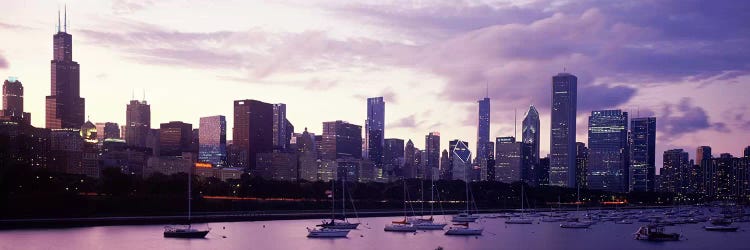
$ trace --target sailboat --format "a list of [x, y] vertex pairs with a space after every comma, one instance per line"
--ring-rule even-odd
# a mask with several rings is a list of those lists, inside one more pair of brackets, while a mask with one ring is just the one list
[[417, 229], [424, 230], [442, 230], [447, 224], [445, 223], [435, 222], [433, 217], [434, 211], [434, 181], [435, 180], [431, 179], [431, 192], [430, 197], [431, 195], [430, 210], [430, 218], [420, 218], [416, 220], [415, 225]]
[[[312, 238], [339, 238], [346, 237], [351, 229], [336, 228], [335, 215], [335, 191], [334, 193], [335, 186], [335, 182], [332, 181], [332, 189], [330, 194], [332, 205], [332, 212], [331, 214], [332, 218], [330, 223], [324, 223], [319, 225], [315, 228], [307, 228], [308, 232], [307, 237]], [[330, 227], [325, 227], [325, 225], [332, 226]]]
[[188, 209], [187, 224], [179, 226], [165, 226], [163, 236], [166, 238], [204, 238], [210, 232], [210, 228], [204, 230], [193, 228], [190, 222], [191, 220], [191, 211], [192, 207], [191, 205], [192, 201], [191, 190], [192, 175], [193, 167], [188, 172]]
[[389, 224], [384, 227], [384, 231], [393, 232], [416, 232], [417, 228], [413, 224], [408, 221], [407, 216], [407, 206], [406, 202], [407, 198], [406, 185], [406, 180], [403, 180], [404, 185], [403, 189], [404, 209], [404, 219], [400, 221], [393, 221]]
[[[568, 221], [561, 224], [560, 225], [561, 228], [580, 229], [584, 229], [589, 228], [592, 224], [593, 223], [582, 221], [581, 222], [578, 218], [574, 218], [572, 221]], [[578, 214], [579, 207], [580, 201], [580, 185], [577, 185], [577, 191], [576, 214]]]
[[469, 204], [470, 200], [468, 190], [468, 180], [465, 180], [466, 186], [466, 203], [467, 205], [466, 212], [453, 217], [453, 221], [457, 222], [457, 219], [467, 221], [460, 221], [459, 223], [454, 223], [445, 233], [445, 235], [481, 235], [483, 231], [483, 228], [471, 228], [469, 223], [475, 221], [479, 216], [469, 214]]
[[453, 216], [452, 221], [453, 222], [463, 223], [470, 222], [475, 222], [479, 217], [478, 215], [474, 215], [470, 213], [470, 209], [469, 204], [470, 203], [469, 196], [469, 190], [468, 181], [469, 180], [465, 181], [466, 203], [466, 210], [462, 212], [457, 215]]
[[[345, 192], [346, 182], [342, 179], [342, 215], [341, 219], [336, 220], [335, 213], [335, 209], [333, 213], [332, 211], [332, 216], [331, 220], [327, 222], [324, 220], [322, 224], [316, 225], [324, 228], [335, 229], [356, 229], [360, 223], [353, 223], [348, 221], [346, 217], [346, 212], [345, 203], [346, 199]], [[335, 194], [331, 199], [335, 200]]]
[[525, 198], [524, 193], [524, 189], [525, 183], [521, 183], [521, 210], [522, 212], [520, 217], [512, 218], [510, 218], [504, 222], [507, 224], [533, 224], [533, 219], [525, 217], [524, 202]]

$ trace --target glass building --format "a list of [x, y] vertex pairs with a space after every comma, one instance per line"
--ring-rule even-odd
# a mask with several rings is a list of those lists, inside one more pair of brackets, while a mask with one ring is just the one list
[[449, 142], [449, 159], [451, 166], [451, 176], [453, 180], [462, 180], [467, 182], [472, 179], [470, 175], [472, 171], [471, 156], [471, 152], [468, 147], [468, 143], [464, 141], [457, 140], [453, 140]]
[[491, 142], [490, 135], [490, 99], [486, 97], [478, 101], [478, 121], [477, 132], [476, 155], [476, 162], [482, 166], [486, 166], [486, 160], [493, 152], [488, 149], [488, 142]]
[[552, 96], [550, 154], [549, 158], [550, 162], [549, 171], [549, 185], [558, 186], [574, 187], [576, 184], [576, 164], [575, 160], [576, 150], [575, 146], [576, 126], [577, 98], [577, 77], [568, 73], [560, 73], [552, 78], [553, 87], [552, 90]]
[[199, 152], [198, 157], [199, 161], [210, 163], [216, 167], [224, 167], [227, 163], [227, 152], [226, 129], [226, 117], [218, 114], [217, 116], [203, 117], [200, 118], [199, 127]]
[[655, 191], [655, 163], [656, 117], [645, 117], [643, 118], [635, 118], [631, 120], [631, 143], [630, 148], [631, 152], [630, 161], [630, 191], [649, 192]]
[[588, 188], [593, 189], [617, 192], [626, 192], [629, 186], [628, 183], [629, 154], [628, 143], [628, 113], [620, 110], [601, 110], [597, 111], [592, 111], [589, 120], [588, 136], [589, 156], [587, 179]]
[[385, 103], [382, 97], [367, 98], [367, 117], [365, 125], [365, 146], [367, 158], [378, 167], [381, 167], [383, 162], [384, 132], [384, 127]]
[[425, 136], [425, 144], [426, 160], [424, 164], [425, 166], [425, 179], [430, 179], [434, 177], [439, 173], [440, 157], [440, 132], [431, 132]]

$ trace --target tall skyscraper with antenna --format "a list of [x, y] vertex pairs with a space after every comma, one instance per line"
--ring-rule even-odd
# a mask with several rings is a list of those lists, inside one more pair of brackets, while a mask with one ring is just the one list
[[51, 94], [46, 97], [46, 116], [45, 122], [46, 128], [53, 129], [71, 128], [80, 129], [84, 122], [85, 112], [85, 99], [80, 97], [80, 68], [78, 63], [72, 60], [72, 36], [67, 33], [67, 12], [65, 8], [65, 16], [63, 26], [60, 22], [60, 14], [58, 10], [58, 19], [57, 32], [53, 37], [53, 58], [51, 61]]

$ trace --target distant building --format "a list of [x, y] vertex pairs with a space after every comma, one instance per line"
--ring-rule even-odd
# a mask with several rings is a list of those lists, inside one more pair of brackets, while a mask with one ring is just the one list
[[321, 158], [328, 160], [332, 160], [346, 158], [353, 158], [357, 159], [361, 158], [362, 152], [361, 146], [362, 144], [362, 137], [361, 126], [352, 124], [338, 120], [340, 121], [323, 122], [323, 136]]
[[470, 174], [472, 170], [471, 156], [471, 152], [468, 147], [467, 142], [458, 140], [453, 140], [449, 142], [449, 159], [451, 172], [451, 176], [453, 180], [462, 180], [466, 182], [471, 181], [471, 178]]
[[575, 149], [576, 125], [577, 99], [577, 77], [571, 74], [565, 73], [560, 73], [552, 78], [552, 100], [550, 144], [550, 157], [549, 184], [553, 186], [574, 187], [576, 184], [575, 161], [576, 147]]
[[201, 117], [199, 123], [199, 134], [198, 139], [199, 145], [198, 160], [201, 162], [211, 163], [214, 167], [223, 167], [227, 166], [227, 159], [226, 122], [225, 116], [217, 115], [218, 116]]
[[516, 142], [515, 137], [497, 137], [495, 145], [496, 154], [495, 159], [495, 180], [501, 182], [510, 183], [522, 180], [523, 174], [523, 142]]
[[585, 144], [581, 142], [576, 142], [576, 160], [577, 186], [581, 188], [587, 188], [587, 181], [588, 165], [589, 151]]
[[188, 173], [196, 166], [197, 159], [193, 153], [187, 152], [177, 157], [173, 156], [166, 156], [152, 157], [148, 158], [146, 166], [143, 171], [143, 177], [146, 178], [151, 176], [156, 173], [160, 173], [166, 175], [170, 175], [180, 173]]
[[656, 117], [646, 117], [644, 118], [634, 118], [631, 120], [630, 173], [630, 186], [629, 191], [654, 192], [655, 164], [656, 130]]
[[746, 158], [750, 158], [750, 146], [747, 146], [744, 150], [744, 157]]
[[425, 148], [426, 160], [424, 163], [425, 175], [425, 179], [433, 179], [434, 175], [439, 175], [440, 161], [440, 132], [431, 132], [425, 136]]
[[104, 123], [97, 123], [95, 124], [97, 132], [97, 140], [102, 141], [106, 139], [120, 139], [120, 126], [116, 123], [110, 122], [106, 122]]
[[318, 172], [319, 164], [319, 158], [315, 143], [315, 135], [307, 131], [307, 128], [305, 128], [304, 132], [297, 137], [296, 142], [296, 146], [298, 151], [299, 157], [299, 176], [300, 180], [315, 181], [319, 180]]
[[539, 185], [544, 186], [544, 185], [548, 185], [549, 181], [549, 157], [543, 157], [545, 158], [540, 158], [539, 164], [537, 169], [536, 172], [536, 177], [538, 181]]
[[143, 101], [131, 100], [126, 109], [126, 120], [125, 129], [123, 129], [124, 136], [123, 137], [129, 146], [146, 147], [148, 135], [151, 129], [151, 123], [150, 106], [144, 99]]
[[286, 152], [274, 151], [276, 152], [258, 153], [256, 159], [256, 166], [250, 173], [268, 180], [291, 181], [298, 181], [298, 161], [296, 152]]
[[449, 154], [449, 152], [445, 149], [444, 148], [441, 154], [440, 177], [438, 177], [442, 180], [450, 180], [452, 179], [451, 166]]
[[181, 156], [183, 152], [191, 152], [191, 146], [193, 143], [193, 135], [192, 124], [176, 121], [170, 121], [172, 122], [160, 124], [159, 135], [159, 144], [160, 156]]
[[234, 107], [233, 147], [236, 151], [235, 161], [233, 167], [244, 168], [251, 171], [255, 166], [256, 162], [256, 154], [271, 152], [273, 149], [273, 124], [274, 112], [273, 105], [255, 100], [234, 100]]
[[727, 153], [723, 153], [718, 158], [714, 158], [709, 161], [703, 173], [705, 181], [706, 198], [709, 200], [734, 202], [739, 201], [748, 201], [750, 198], [750, 180], [748, 180], [748, 172], [750, 172], [750, 160], [744, 157], [739, 158]]
[[52, 172], [61, 172], [73, 174], [80, 174], [84, 172], [82, 168], [83, 145], [84, 141], [81, 137], [80, 128], [75, 129], [52, 129], [50, 132], [50, 144], [49, 167]]
[[367, 98], [367, 118], [365, 124], [365, 154], [370, 161], [377, 167], [382, 167], [383, 162], [384, 148], [384, 143], [385, 103], [382, 97], [374, 97], [372, 98]]
[[2, 110], [0, 110], [0, 121], [4, 120], [9, 121], [14, 121], [28, 125], [31, 125], [31, 117], [30, 113], [24, 112], [23, 99], [23, 87], [21, 82], [14, 77], [9, 77], [4, 83], [2, 89]]
[[404, 140], [394, 138], [384, 139], [385, 145], [383, 155], [383, 168], [386, 172], [388, 177], [392, 180], [398, 179], [396, 177], [401, 177], [400, 173], [401, 167], [404, 162], [404, 157], [405, 149]]
[[592, 111], [589, 120], [588, 138], [589, 154], [587, 182], [589, 189], [603, 190], [614, 192], [624, 192], [628, 191], [629, 156], [628, 141], [628, 113], [620, 110], [600, 110], [596, 111]]

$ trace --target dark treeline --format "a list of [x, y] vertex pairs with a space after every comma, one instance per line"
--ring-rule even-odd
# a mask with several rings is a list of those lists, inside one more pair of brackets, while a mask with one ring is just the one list
[[[186, 209], [188, 175], [183, 173], [171, 175], [155, 174], [145, 179], [123, 173], [117, 169], [104, 169], [99, 180], [79, 175], [55, 173], [18, 166], [7, 166], [0, 169], [0, 216], [6, 218], [73, 217], [139, 215], [170, 215], [184, 213]], [[339, 182], [287, 182], [260, 179], [244, 174], [241, 179], [225, 181], [214, 178], [194, 178], [192, 185], [194, 198], [194, 212], [256, 211], [261, 210], [326, 210], [331, 208], [331, 201], [326, 194], [326, 190], [333, 190], [339, 207], [341, 202], [342, 186]], [[347, 207], [355, 206], [359, 209], [402, 209], [404, 200], [403, 181], [388, 183], [346, 183]], [[520, 196], [522, 183], [476, 182], [470, 184], [470, 197], [479, 209], [519, 208], [521, 204]], [[581, 199], [585, 206], [599, 206], [601, 201], [616, 201], [627, 200], [629, 204], [642, 205], [657, 205], [672, 204], [672, 194], [644, 193], [619, 194], [581, 189]], [[572, 203], [576, 201], [576, 190], [556, 187], [534, 187], [524, 186], [526, 200], [525, 207], [536, 208], [554, 208], [557, 202]], [[434, 181], [434, 197], [441, 202], [434, 209], [460, 209], [466, 206], [465, 184], [461, 181], [441, 181]], [[408, 200], [417, 201], [422, 197], [430, 201], [430, 182], [410, 178], [406, 183]], [[239, 197], [252, 199], [206, 199], [205, 196]], [[418, 201], [410, 204], [417, 212], [422, 206]], [[568, 204], [561, 206], [570, 208], [575, 205]]]

